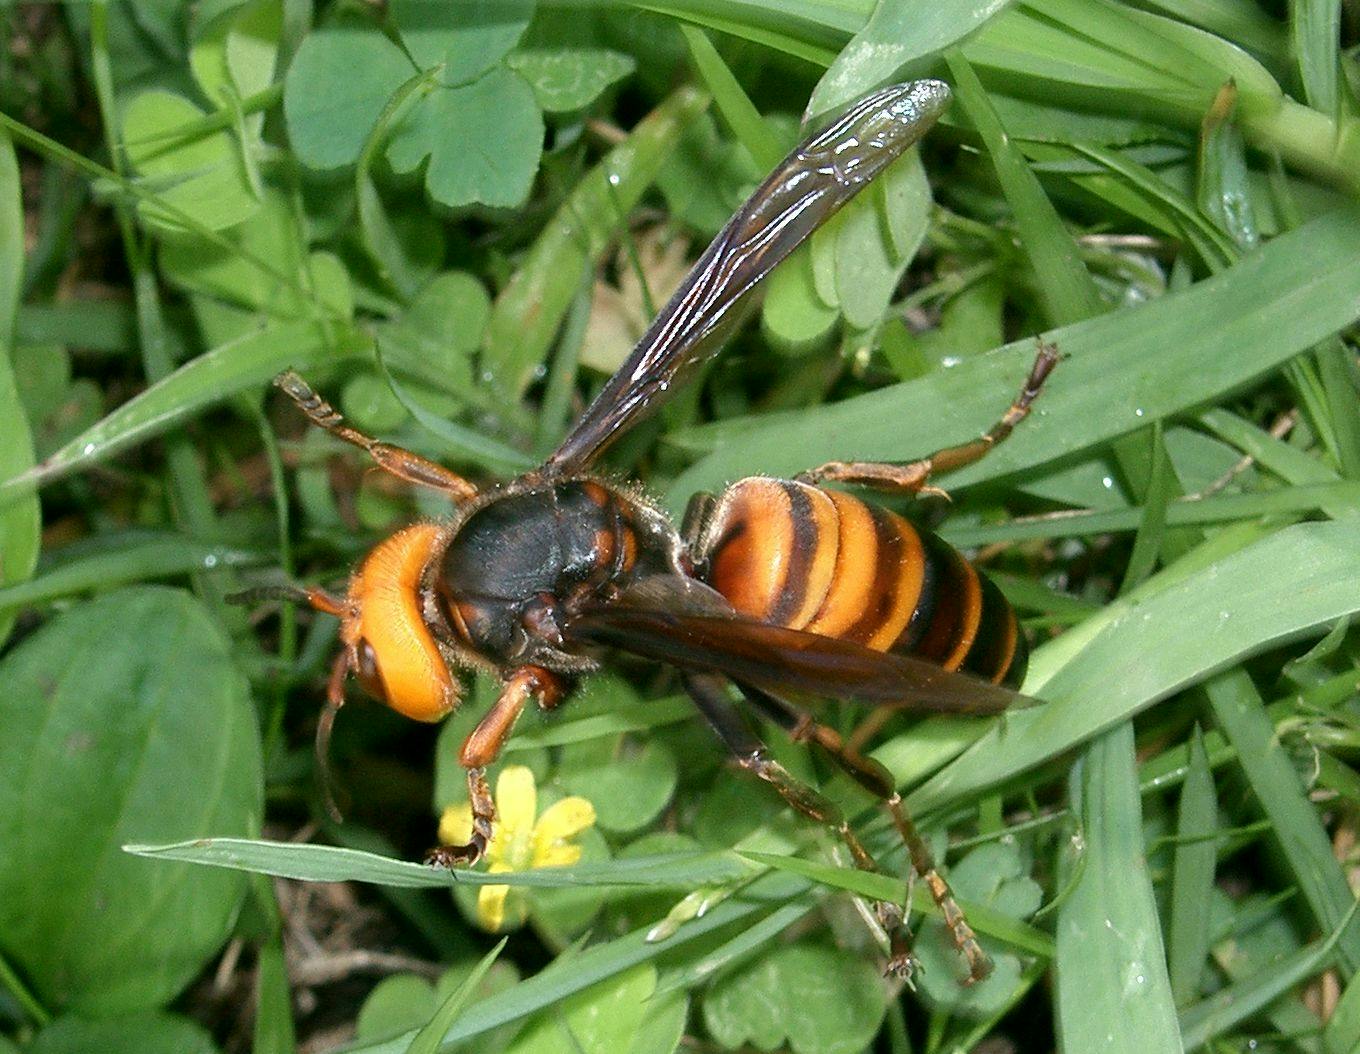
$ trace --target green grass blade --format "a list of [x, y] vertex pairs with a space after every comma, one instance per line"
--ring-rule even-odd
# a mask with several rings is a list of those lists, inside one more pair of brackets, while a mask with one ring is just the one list
[[[1360, 506], [1360, 484], [1347, 482], [1280, 488], [1268, 491], [1218, 495], [1200, 499], [1183, 499], [1166, 507], [1164, 521], [1170, 527], [1213, 524], [1292, 514], [1334, 510], [1331, 515], [1350, 515]], [[943, 526], [940, 534], [959, 548], [1040, 538], [1074, 537], [1137, 530], [1144, 520], [1144, 509], [1134, 508], [1100, 512], [1074, 512], [992, 525]]]
[[[843, 889], [870, 899], [898, 903], [902, 902], [905, 887], [902, 878], [848, 867], [839, 867], [791, 856], [743, 851], [740, 855], [757, 863], [795, 874], [831, 888]], [[975, 930], [1033, 955], [1052, 958], [1055, 950], [1052, 940], [1044, 933], [984, 905], [960, 900], [959, 904]], [[919, 883], [912, 891], [912, 909], [936, 916], [940, 913], [928, 889]]]
[[[24, 271], [24, 228], [19, 165], [9, 136], [0, 128], [0, 477], [8, 478], [27, 473], [35, 460], [26, 412], [20, 400], [12, 366], [13, 336]], [[36, 565], [41, 542], [40, 508], [35, 490], [24, 488], [12, 503], [0, 503], [0, 553], [5, 554], [0, 564], [0, 585], [11, 585], [28, 579]], [[0, 646], [8, 638], [14, 618], [0, 611]]]
[[1311, 107], [1327, 114], [1339, 113], [1339, 82], [1342, 3], [1337, 0], [1291, 0], [1289, 5], [1291, 41], [1296, 65], [1304, 91], [1303, 97]]
[[229, 566], [238, 567], [273, 563], [272, 554], [202, 542], [172, 533], [131, 532], [124, 536], [109, 534], [100, 537], [97, 545], [84, 545], [75, 553], [61, 553], [60, 561], [28, 581], [0, 589], [0, 613], [11, 612], [22, 607], [45, 603], [88, 590], [105, 589], [135, 582], [171, 577]]
[[1189, 764], [1180, 799], [1177, 833], [1180, 840], [1174, 852], [1168, 935], [1168, 970], [1175, 1005], [1185, 1005], [1197, 996], [1209, 949], [1210, 894], [1212, 890], [1217, 849], [1211, 837], [1217, 826], [1217, 806], [1212, 775], [1201, 732], [1197, 724], [1189, 746]]
[[[1276, 238], [1223, 273], [1144, 305], [1095, 318], [1046, 334], [1069, 356], [1056, 370], [1026, 425], [982, 461], [946, 478], [945, 485], [955, 489], [1074, 453], [1205, 402], [1257, 378], [1353, 322], [1360, 295], [1360, 209], [1349, 207]], [[1034, 343], [1024, 340], [917, 380], [797, 413], [738, 418], [688, 434], [686, 445], [713, 446], [713, 452], [682, 474], [669, 492], [669, 503], [679, 510], [694, 491], [718, 488], [728, 480], [755, 473], [789, 475], [832, 459], [906, 460], [945, 444], [971, 439], [989, 425], [1008, 402], [1033, 359]]]
[[1073, 323], [1101, 313], [1105, 308], [1098, 291], [1080, 257], [1078, 247], [1019, 150], [1010, 141], [970, 64], [956, 48], [945, 53], [959, 105], [979, 134], [995, 168], [1002, 190], [1014, 213], [1021, 245], [1036, 276], [1047, 319], [1054, 325]]
[[[1126, 593], [1151, 575], [1155, 568], [1161, 552], [1167, 525], [1167, 509], [1177, 482], [1164, 443], [1161, 422], [1157, 422], [1149, 432], [1152, 448], [1151, 461], [1139, 523], [1119, 593]], [[1136, 437], [1130, 437], [1129, 442], [1133, 442]]]
[[535, 368], [543, 361], [564, 317], [580, 287], [581, 276], [597, 262], [632, 208], [650, 184], [687, 127], [709, 105], [707, 96], [688, 88], [676, 91], [633, 129], [631, 135], [578, 183], [529, 252], [527, 259], [495, 301], [487, 330], [484, 363], [505, 390], [518, 396], [532, 379]]
[[296, 1049], [295, 1032], [292, 1019], [291, 994], [281, 935], [276, 933], [258, 948], [255, 984], [256, 1010], [252, 1050], [253, 1054], [292, 1054]]
[[863, 26], [873, 7], [871, 0], [844, 4], [814, 0], [766, 0], [750, 3], [739, 0], [628, 0], [629, 5], [748, 39], [824, 67], [830, 66], [843, 44]]
[[[1239, 763], [1265, 815], [1272, 823], [1285, 860], [1320, 928], [1328, 932], [1336, 930], [1354, 902], [1345, 874], [1333, 853], [1330, 838], [1289, 757], [1280, 747], [1274, 726], [1249, 675], [1238, 669], [1211, 680], [1205, 687], [1218, 726], [1228, 743], [1236, 749]], [[1339, 942], [1339, 958], [1347, 978], [1360, 970], [1360, 929], [1353, 929]], [[1338, 521], [1337, 528], [1353, 521]]]
[[1338, 337], [1322, 342], [1315, 355], [1323, 389], [1324, 403], [1344, 476], [1349, 479], [1360, 479], [1360, 393], [1357, 389], [1354, 355]]
[[762, 171], [772, 170], [782, 159], [786, 150], [769, 128], [707, 35], [695, 27], [682, 24], [680, 28], [686, 39], [693, 61], [721, 116]]
[[9, 493], [26, 484], [46, 484], [104, 460], [133, 445], [162, 434], [206, 408], [242, 391], [263, 385], [285, 368], [307, 369], [351, 358], [372, 357], [372, 341], [350, 329], [337, 333], [311, 321], [280, 324], [246, 334], [189, 361], [124, 404], [29, 471], [0, 484], [0, 505], [6, 501]]
[[406, 888], [447, 888], [457, 885], [503, 884], [540, 888], [604, 886], [634, 886], [664, 888], [682, 888], [730, 881], [751, 875], [752, 868], [732, 852], [697, 852], [495, 874], [478, 871], [449, 871], [352, 849], [235, 838], [218, 838], [164, 845], [130, 845], [123, 848], [134, 855], [188, 862], [309, 881], [360, 881]]
[[[1009, 714], [951, 765], [918, 789], [908, 798], [908, 807], [919, 814], [967, 799], [1040, 762], [1053, 758], [1174, 693], [1273, 643], [1317, 632], [1360, 608], [1360, 597], [1352, 586], [1360, 575], [1360, 522], [1347, 520], [1294, 526], [1275, 533], [1130, 605], [1117, 606], [1089, 639], [1077, 629], [1069, 632], [1079, 650], [1037, 688], [1047, 704]], [[1036, 653], [1033, 669], [1041, 665], [1049, 648], [1065, 653], [1064, 637]], [[1294, 587], [1282, 593], [1277, 583], [1290, 581]]]
[[1103, 1051], [1112, 1054], [1179, 1054], [1181, 1048], [1158, 917], [1143, 846], [1141, 800], [1137, 785], [1132, 724], [1125, 721], [1090, 744], [1071, 777], [1071, 796], [1082, 816], [1086, 861], [1080, 882], [1058, 911], [1056, 943], [1057, 954], [1056, 1029], [1060, 1048], [1071, 1051]]
[[449, 996], [430, 1020], [415, 1036], [407, 1049], [406, 1054], [436, 1054], [444, 1037], [462, 1012], [486, 974], [504, 949], [510, 937], [503, 937], [474, 967], [466, 978]]
[[1181, 1014], [1181, 1031], [1186, 1051], [1196, 1050], [1258, 1012], [1295, 986], [1325, 968], [1345, 930], [1349, 928], [1359, 902], [1353, 901], [1336, 929], [1326, 940], [1314, 942], [1273, 963], [1253, 976], [1236, 982]]

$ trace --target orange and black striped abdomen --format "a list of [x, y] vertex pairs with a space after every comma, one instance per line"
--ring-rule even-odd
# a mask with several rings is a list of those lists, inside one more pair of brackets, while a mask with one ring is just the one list
[[878, 650], [916, 655], [951, 670], [960, 669], [997, 683], [1017, 687], [1024, 673], [1028, 653], [1014, 613], [997, 589], [949, 545], [900, 516], [847, 494], [793, 481], [752, 476], [733, 484], [719, 498], [699, 554], [705, 581], [725, 596], [740, 613], [765, 622], [853, 641]]

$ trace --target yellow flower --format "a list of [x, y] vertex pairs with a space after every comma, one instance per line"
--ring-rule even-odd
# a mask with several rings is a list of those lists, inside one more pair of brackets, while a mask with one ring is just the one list
[[[511, 765], [504, 768], [497, 779], [494, 796], [497, 817], [486, 855], [489, 873], [502, 873], [546, 867], [565, 867], [580, 861], [582, 849], [569, 840], [595, 824], [596, 816], [592, 802], [582, 797], [566, 797], [548, 807], [537, 819], [537, 793], [535, 779], [529, 767]], [[512, 889], [508, 885], [484, 885], [478, 891], [477, 918], [484, 928], [494, 931], [501, 929], [506, 917], [506, 903]], [[472, 822], [470, 803], [446, 807], [439, 824], [439, 839], [445, 845], [466, 843], [471, 836]]]

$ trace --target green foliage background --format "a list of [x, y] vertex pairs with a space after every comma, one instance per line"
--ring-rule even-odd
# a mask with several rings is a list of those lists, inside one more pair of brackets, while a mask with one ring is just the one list
[[[1352, 924], [1359, 774], [1360, 420], [1355, 351], [1360, 304], [1360, 10], [1345, 0], [815, 2], [688, 0], [557, 5], [547, 1], [96, 0], [68, 5], [0, 5], [0, 643], [0, 1051], [513, 1051], [793, 1050], [799, 1054], [971, 1050], [988, 1038], [1024, 1051], [1354, 1050], [1360, 1042], [1360, 929]], [[439, 499], [393, 486], [270, 394], [273, 374], [297, 368], [361, 427], [485, 480], [523, 471], [545, 457], [710, 236], [809, 124], [887, 80], [929, 75], [949, 81], [956, 100], [941, 125], [770, 277], [762, 310], [693, 386], [611, 451], [608, 466], [678, 512], [690, 494], [747, 474], [788, 474], [833, 458], [907, 459], [979, 434], [1017, 390], [1041, 333], [1066, 354], [1033, 415], [997, 453], [954, 476], [944, 536], [977, 557], [1019, 609], [1036, 647], [1025, 691], [1043, 702], [994, 720], [893, 718], [873, 744], [929, 833], [997, 969], [967, 990], [926, 891], [914, 888], [921, 973], [914, 991], [883, 979], [865, 899], [902, 899], [901, 878], [847, 869], [827, 834], [789, 816], [765, 787], [733, 775], [667, 674], [626, 662], [585, 682], [566, 708], [526, 719], [503, 759], [534, 771], [542, 804], [576, 793], [597, 806], [577, 866], [507, 874], [523, 924], [498, 946], [474, 922], [480, 871], [450, 876], [413, 863], [464, 790], [455, 750], [496, 690], [482, 677], [436, 737], [357, 700], [341, 717], [335, 752], [351, 814], [343, 827], [326, 820], [314, 787], [310, 741], [337, 626], [287, 606], [231, 607], [223, 598], [251, 584], [341, 583], [367, 546], [405, 522], [444, 514]], [[845, 806], [893, 870], [906, 865], [871, 803], [799, 746], [766, 728], [778, 758]], [[846, 734], [865, 716], [847, 706], [824, 714]], [[309, 882], [354, 882], [331, 901]]]

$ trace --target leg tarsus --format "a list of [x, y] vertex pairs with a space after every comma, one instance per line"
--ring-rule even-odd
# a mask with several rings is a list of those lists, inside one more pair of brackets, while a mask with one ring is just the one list
[[1028, 415], [1032, 404], [1061, 357], [1055, 345], [1039, 340], [1036, 357], [1020, 393], [999, 420], [979, 438], [955, 446], [943, 448], [922, 459], [910, 462], [829, 462], [797, 476], [798, 481], [814, 484], [826, 481], [835, 481], [909, 494], [936, 493], [948, 498], [945, 492], [928, 484], [932, 477], [959, 469], [979, 460], [1010, 435], [1016, 426]]
[[468, 789], [472, 815], [472, 829], [469, 841], [461, 845], [443, 845], [432, 848], [425, 856], [425, 863], [430, 866], [451, 870], [476, 864], [484, 855], [493, 835], [495, 815], [494, 803], [483, 768], [469, 768], [467, 772]]
[[274, 383], [295, 402], [312, 423], [342, 440], [365, 450], [380, 468], [405, 481], [445, 492], [456, 501], [466, 501], [477, 495], [477, 490], [470, 482], [440, 465], [408, 450], [376, 440], [344, 423], [344, 418], [299, 375], [290, 370], [276, 376]]

